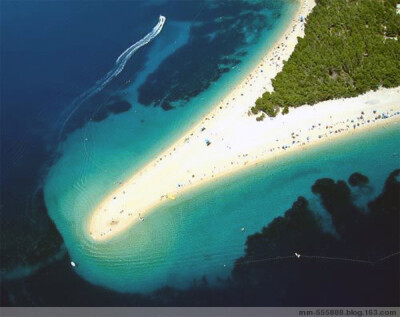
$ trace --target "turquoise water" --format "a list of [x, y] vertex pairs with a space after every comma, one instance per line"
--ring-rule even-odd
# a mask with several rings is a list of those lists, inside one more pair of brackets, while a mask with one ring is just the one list
[[[376, 193], [381, 190], [385, 177], [395, 168], [400, 168], [399, 157], [392, 154], [400, 148], [400, 124], [393, 124], [390, 128], [378, 129], [327, 143], [323, 145], [283, 157], [277, 161], [267, 163], [205, 186], [157, 209], [147, 216], [145, 222], [141, 223], [114, 239], [105, 243], [93, 243], [86, 237], [82, 225], [85, 221], [85, 216], [74, 213], [62, 217], [60, 213], [51, 215], [56, 223], [62, 225], [61, 229], [72, 258], [79, 264], [77, 272], [93, 283], [106, 286], [119, 291], [133, 291], [146, 292], [167, 285], [183, 288], [190, 285], [195, 278], [200, 279], [204, 274], [211, 283], [217, 283], [217, 277], [224, 278], [228, 277], [234, 260], [243, 254], [246, 236], [258, 231], [275, 217], [284, 213], [300, 194], [311, 199], [311, 205], [318, 206], [318, 202], [309, 189], [316, 179], [326, 177], [345, 179], [355, 171], [368, 175]], [[93, 203], [82, 198], [76, 200], [75, 211]]]
[[[153, 46], [142, 48], [148, 50], [149, 58], [133, 83], [127, 88], [118, 93], [133, 105], [132, 109], [124, 114], [112, 115], [102, 122], [90, 122], [80, 129], [70, 134], [65, 142], [60, 145], [61, 158], [52, 168], [49, 174], [60, 178], [65, 187], [76, 186], [76, 183], [85, 182], [86, 187], [101, 181], [107, 183], [119, 182], [121, 178], [129, 177], [149, 160], [154, 157], [172, 142], [178, 138], [203, 116], [253, 69], [261, 58], [273, 44], [289, 22], [297, 8], [297, 4], [292, 2], [284, 2], [284, 7], [281, 12], [282, 16], [275, 23], [271, 29], [259, 29], [260, 37], [258, 41], [253, 41], [254, 33], [247, 33], [249, 44], [242, 49], [248, 54], [241, 58], [241, 63], [223, 75], [206, 90], [187, 101], [183, 107], [178, 107], [172, 111], [165, 111], [160, 108], [147, 107], [139, 105], [138, 98], [138, 88], [153, 71], [165, 60], [190, 41], [190, 32], [191, 22], [181, 22], [167, 21], [161, 34], [154, 41]], [[107, 185], [102, 187], [104, 194], [113, 188]], [[266, 10], [265, 17], [269, 17], [272, 13]]]
[[376, 131], [295, 154], [205, 186], [159, 208], [146, 217], [146, 221], [110, 241], [103, 243], [95, 243], [89, 238], [85, 229], [91, 212], [105, 196], [125, 178], [133, 173], [191, 126], [231, 89], [252, 68], [271, 45], [291, 18], [297, 6], [288, 1], [282, 12], [283, 16], [269, 29], [261, 29], [259, 40], [254, 42], [254, 33], [248, 32], [248, 45], [243, 48], [249, 53], [241, 59], [241, 63], [223, 75], [206, 90], [173, 111], [165, 111], [160, 108], [146, 107], [138, 104], [138, 87], [166, 60], [183, 47], [190, 44], [190, 29], [193, 23], [167, 20], [161, 35], [149, 46], [143, 47], [149, 57], [131, 84], [118, 93], [133, 105], [130, 111], [109, 117], [101, 122], [89, 122], [69, 135], [59, 148], [60, 157], [50, 169], [44, 184], [45, 200], [50, 215], [63, 237], [72, 260], [78, 263], [77, 273], [92, 283], [125, 292], [148, 292], [167, 285], [183, 288], [205, 275], [211, 283], [218, 277], [224, 278], [228, 276], [234, 260], [243, 253], [246, 236], [258, 230], [276, 216], [282, 214], [300, 194], [310, 198], [310, 186], [319, 177], [347, 178], [358, 166], [358, 171], [367, 174], [378, 188], [388, 172], [399, 165], [397, 159], [390, 155], [398, 145], [399, 133], [398, 127], [388, 130]]
[[[175, 252], [176, 236], [165, 230], [156, 235], [162, 240], [152, 240], [150, 236], [141, 234], [136, 239], [134, 251], [129, 247], [130, 241], [116, 239], [110, 249], [104, 249], [107, 245], [96, 246], [88, 239], [85, 227], [91, 212], [104, 196], [108, 193], [123, 179], [128, 177], [194, 124], [253, 68], [286, 27], [297, 8], [297, 4], [289, 1], [283, 3], [279, 18], [273, 17], [274, 11], [265, 9], [263, 15], [275, 24], [258, 31], [258, 41], [253, 30], [243, 30], [247, 35], [247, 44], [240, 49], [248, 53], [240, 58], [241, 62], [224, 74], [205, 91], [187, 101], [183, 107], [178, 107], [172, 111], [165, 111], [159, 107], [155, 108], [138, 105], [138, 89], [150, 74], [176, 52], [186, 45], [190, 45], [192, 22], [173, 21], [168, 19], [161, 34], [153, 40], [152, 45], [143, 47], [148, 57], [141, 70], [129, 86], [117, 93], [132, 104], [132, 109], [127, 112], [111, 116], [100, 122], [91, 121], [68, 135], [66, 139], [59, 147], [60, 157], [50, 169], [45, 181], [44, 188], [46, 204], [50, 215], [63, 237], [70, 255], [79, 265], [78, 273], [91, 282], [124, 291], [147, 291], [166, 284], [174, 270], [168, 268], [173, 264], [168, 260]], [[187, 272], [181, 276], [173, 279], [173, 285], [183, 286], [194, 277]], [[116, 261], [111, 263], [106, 259], [111, 253]], [[122, 274], [119, 278], [115, 273], [116, 264]], [[165, 258], [165, 267], [159, 265], [163, 258]], [[211, 30], [210, 35], [224, 30]], [[133, 265], [132, 260], [143, 265]], [[155, 251], [159, 261], [153, 258]], [[163, 219], [168, 222], [174, 219]], [[135, 55], [130, 60], [135, 61]], [[145, 226], [152, 225], [150, 221]], [[156, 225], [153, 230], [158, 230]]]

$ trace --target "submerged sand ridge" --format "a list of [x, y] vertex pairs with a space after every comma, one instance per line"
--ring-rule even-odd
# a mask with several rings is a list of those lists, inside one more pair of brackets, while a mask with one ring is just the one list
[[297, 42], [297, 37], [304, 35], [304, 24], [300, 18], [308, 15], [315, 4], [313, 0], [304, 0], [287, 30], [269, 53], [245, 79], [205, 117], [193, 128], [175, 143], [128, 180], [120, 184], [118, 188], [102, 201], [90, 218], [88, 230], [92, 238], [97, 241], [106, 240], [125, 230], [134, 224], [144, 221], [146, 214], [158, 205], [178, 198], [185, 191], [225, 175], [296, 150], [305, 149], [311, 145], [369, 127], [392, 122], [400, 122], [400, 88], [379, 90], [355, 98], [326, 101], [313, 106], [305, 106], [291, 110], [288, 115], [279, 115], [274, 119], [267, 118], [262, 122], [257, 122], [254, 116], [248, 114], [250, 107], [254, 105], [256, 99], [264, 92], [272, 89], [271, 80], [283, 68], [283, 61], [288, 59]]

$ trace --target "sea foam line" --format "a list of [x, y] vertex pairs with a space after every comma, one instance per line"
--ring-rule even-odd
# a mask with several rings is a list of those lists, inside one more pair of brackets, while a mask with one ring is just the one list
[[75, 106], [75, 107], [64, 121], [59, 133], [59, 139], [64, 129], [66, 124], [75, 112], [77, 111], [84, 101], [91, 97], [100, 91], [114, 78], [119, 75], [124, 68], [126, 64], [133, 54], [139, 49], [150, 42], [152, 40], [161, 32], [163, 27], [166, 20], [164, 16], [160, 15], [158, 23], [154, 27], [151, 32], [150, 32], [144, 37], [126, 49], [117, 59], [114, 66], [104, 77], [97, 81], [93, 87], [83, 93], [71, 103]]

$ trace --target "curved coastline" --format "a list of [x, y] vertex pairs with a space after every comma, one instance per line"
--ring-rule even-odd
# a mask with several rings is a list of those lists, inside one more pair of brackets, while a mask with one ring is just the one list
[[[93, 240], [104, 241], [125, 230], [135, 223], [143, 222], [146, 214], [162, 202], [177, 198], [184, 192], [198, 186], [248, 167], [296, 150], [356, 131], [381, 124], [399, 120], [398, 112], [400, 101], [400, 89], [381, 90], [350, 99], [326, 101], [312, 107], [306, 106], [293, 110], [290, 114], [261, 122], [256, 122], [255, 117], [248, 115], [248, 110], [262, 92], [272, 89], [271, 80], [283, 68], [283, 61], [288, 59], [297, 42], [297, 37], [304, 36], [304, 23], [300, 21], [300, 17], [305, 17], [310, 13], [315, 4], [314, 0], [303, 0], [290, 25], [273, 47], [252, 72], [220, 103], [194, 127], [174, 144], [125, 182], [121, 182], [118, 188], [103, 200], [90, 217], [88, 230]], [[344, 103], [353, 104], [339, 112], [331, 112]], [[385, 118], [386, 120], [377, 119], [378, 115]], [[373, 102], [378, 98], [382, 103]], [[354, 130], [353, 124], [359, 125]]]

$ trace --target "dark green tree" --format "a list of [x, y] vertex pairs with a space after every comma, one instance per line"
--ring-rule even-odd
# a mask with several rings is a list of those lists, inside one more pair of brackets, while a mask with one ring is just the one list
[[331, 99], [355, 96], [380, 87], [396, 87], [400, 85], [400, 15], [396, 14], [396, 0], [364, 0], [360, 1], [350, 0], [320, 0], [307, 19], [304, 38], [300, 38], [292, 55], [284, 65], [283, 69], [272, 81], [274, 91], [265, 93], [256, 102], [253, 113], [261, 111], [272, 117], [277, 115], [279, 108], [297, 107], [306, 104], [312, 105], [318, 102]]

